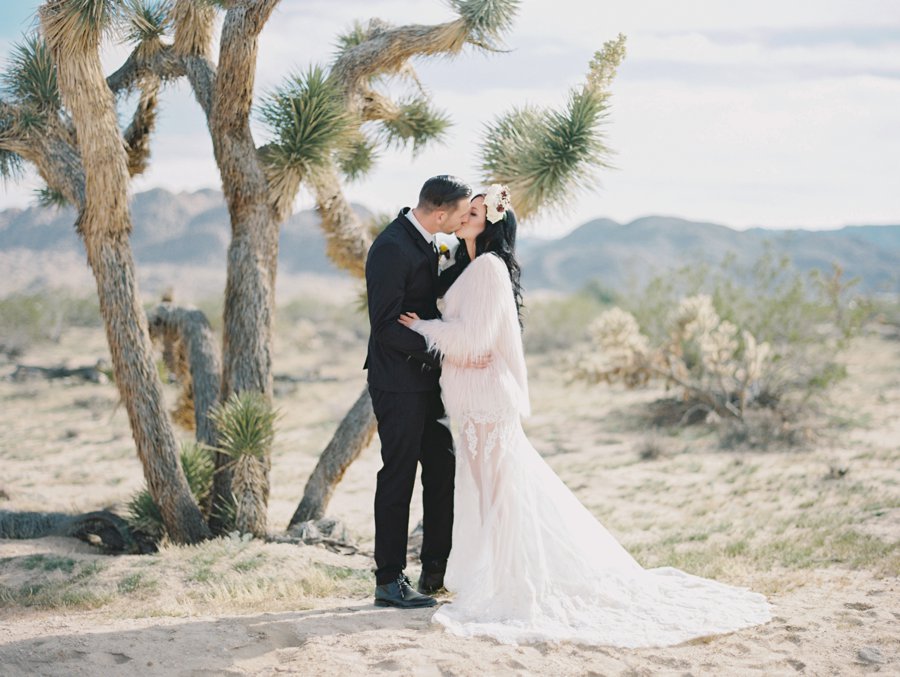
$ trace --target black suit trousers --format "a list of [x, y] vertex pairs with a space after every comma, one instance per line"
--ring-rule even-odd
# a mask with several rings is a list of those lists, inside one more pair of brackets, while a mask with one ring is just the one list
[[423, 540], [420, 556], [424, 571], [443, 572], [451, 549], [455, 463], [452, 436], [438, 389], [425, 392], [389, 392], [369, 386], [381, 444], [383, 467], [378, 473], [374, 508], [375, 518], [375, 545], [376, 583], [380, 585], [393, 581], [405, 569], [410, 506], [418, 463], [422, 464], [423, 508]]

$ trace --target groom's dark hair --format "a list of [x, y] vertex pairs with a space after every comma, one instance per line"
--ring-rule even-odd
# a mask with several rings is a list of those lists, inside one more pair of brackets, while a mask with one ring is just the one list
[[430, 212], [455, 203], [461, 199], [468, 199], [472, 193], [471, 187], [460, 178], [449, 175], [440, 175], [428, 179], [424, 184], [420, 192], [417, 208]]

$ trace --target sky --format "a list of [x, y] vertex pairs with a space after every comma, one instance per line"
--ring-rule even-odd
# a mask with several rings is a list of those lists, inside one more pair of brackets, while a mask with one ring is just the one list
[[[377, 212], [390, 212], [414, 202], [423, 180], [435, 174], [453, 173], [480, 185], [477, 163], [483, 125], [510, 107], [525, 104], [561, 108], [569, 90], [581, 82], [593, 53], [620, 32], [627, 35], [627, 55], [613, 84], [610, 113], [604, 125], [607, 144], [614, 150], [613, 169], [604, 170], [595, 189], [576, 194], [566, 211], [554, 210], [523, 225], [532, 236], [559, 237], [591, 218], [606, 217], [624, 222], [654, 213], [743, 227], [828, 229], [850, 224], [900, 224], [900, 3], [896, 0], [762, 0], [740, 3], [704, 0], [523, 0], [513, 28], [504, 39], [509, 52], [487, 55], [469, 47], [456, 58], [424, 59], [413, 64], [436, 105], [454, 120], [443, 145], [433, 145], [413, 158], [409, 150], [386, 151], [368, 179], [347, 185], [347, 196]], [[283, 0], [261, 35], [256, 94], [267, 93], [290, 73], [330, 60], [336, 37], [356, 19], [378, 17], [395, 24], [445, 22], [454, 16], [442, 0]], [[220, 186], [204, 118], [183, 81], [165, 90], [150, 170], [132, 184], [135, 192], [161, 186], [176, 191]], [[37, 1], [5, 0], [0, 7], [0, 56], [33, 25]], [[38, 182], [32, 174], [22, 181], [0, 187], [0, 208], [31, 205]], [[128, 46], [110, 44], [103, 51], [109, 73], [127, 56]], [[295, 207], [313, 207], [312, 196], [301, 192]], [[265, 129], [255, 124], [256, 141], [265, 142]]]

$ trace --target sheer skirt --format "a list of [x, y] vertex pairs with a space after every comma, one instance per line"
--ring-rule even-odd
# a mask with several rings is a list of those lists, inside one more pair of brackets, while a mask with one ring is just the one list
[[506, 643], [545, 641], [571, 641], [588, 644], [631, 647], [673, 645], [700, 636], [729, 632], [770, 620], [770, 607], [762, 595], [691, 575], [672, 568], [644, 570], [578, 500], [529, 443], [514, 408], [496, 408], [490, 411], [449, 411], [458, 428], [453, 545], [444, 582], [455, 597], [437, 611], [432, 619], [460, 636], [489, 636]]

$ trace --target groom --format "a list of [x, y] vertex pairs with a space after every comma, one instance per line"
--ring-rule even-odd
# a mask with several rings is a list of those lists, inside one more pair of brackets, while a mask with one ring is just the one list
[[[366, 263], [368, 307], [371, 328], [366, 363], [369, 388], [381, 442], [383, 466], [376, 479], [375, 518], [376, 605], [409, 608], [434, 606], [438, 602], [429, 595], [442, 588], [447, 559], [451, 548], [455, 462], [451, 432], [442, 420], [445, 416], [439, 387], [440, 359], [428, 351], [424, 337], [397, 322], [402, 313], [413, 311], [426, 320], [440, 317], [437, 307], [438, 255], [434, 240], [435, 233], [453, 233], [468, 221], [470, 187], [457, 177], [442, 175], [427, 179], [421, 190], [416, 208], [405, 208], [372, 243]], [[423, 570], [415, 591], [405, 573], [410, 504], [418, 462], [422, 465], [424, 532], [420, 557]]]

